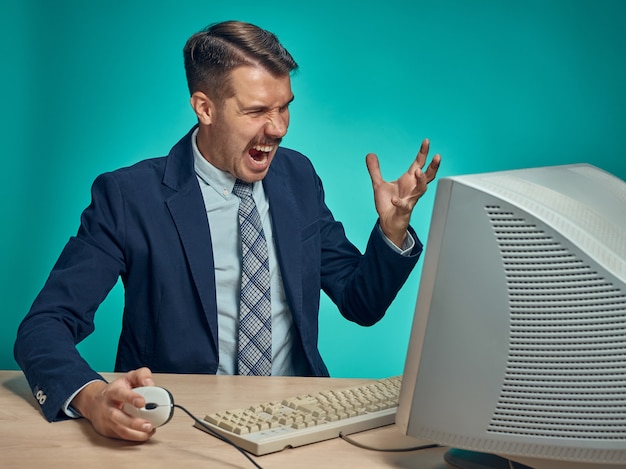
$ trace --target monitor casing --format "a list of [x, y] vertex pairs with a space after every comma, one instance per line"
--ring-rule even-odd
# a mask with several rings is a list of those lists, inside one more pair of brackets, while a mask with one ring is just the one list
[[506, 171], [439, 179], [403, 379], [396, 422], [405, 434], [453, 447], [500, 455], [535, 468], [577, 468], [626, 467], [626, 184], [620, 179], [590, 165], [581, 164]]

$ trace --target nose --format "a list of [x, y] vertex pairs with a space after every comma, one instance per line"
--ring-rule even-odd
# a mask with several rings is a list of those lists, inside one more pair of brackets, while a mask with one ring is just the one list
[[281, 138], [286, 135], [289, 124], [289, 114], [287, 113], [275, 112], [270, 115], [267, 122], [266, 127], [266, 134], [274, 138]]

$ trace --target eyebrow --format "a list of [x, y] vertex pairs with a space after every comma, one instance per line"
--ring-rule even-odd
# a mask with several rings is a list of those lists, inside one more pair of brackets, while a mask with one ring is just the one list
[[[242, 108], [242, 111], [246, 112], [248, 111], [259, 110], [264, 111], [272, 108], [269, 108], [271, 107], [260, 105], [250, 105], [252, 106], [247, 106]], [[280, 109], [285, 107], [289, 105], [294, 101], [295, 97], [293, 94], [290, 99], [283, 104], [276, 106]]]

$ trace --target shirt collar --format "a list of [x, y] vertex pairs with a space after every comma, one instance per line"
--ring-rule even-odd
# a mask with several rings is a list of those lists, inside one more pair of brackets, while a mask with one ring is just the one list
[[236, 179], [233, 175], [217, 168], [205, 159], [200, 152], [197, 145], [197, 139], [198, 129], [196, 129], [192, 135], [192, 149], [194, 157], [194, 166], [197, 176], [208, 185], [219, 195], [225, 199], [229, 198], [232, 192]]

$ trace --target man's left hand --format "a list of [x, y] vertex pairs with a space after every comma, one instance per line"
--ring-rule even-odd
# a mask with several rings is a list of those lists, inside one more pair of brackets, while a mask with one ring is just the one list
[[401, 247], [406, 237], [411, 214], [417, 202], [426, 191], [429, 183], [435, 179], [441, 160], [440, 154], [435, 155], [424, 172], [424, 168], [429, 150], [429, 140], [425, 139], [422, 143], [419, 152], [407, 171], [396, 180], [391, 182], [383, 181], [378, 158], [374, 153], [367, 154], [366, 163], [372, 182], [376, 209], [380, 219], [380, 225], [383, 232], [396, 246]]

